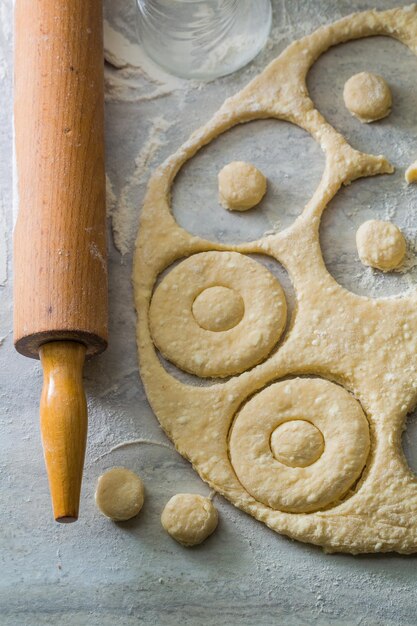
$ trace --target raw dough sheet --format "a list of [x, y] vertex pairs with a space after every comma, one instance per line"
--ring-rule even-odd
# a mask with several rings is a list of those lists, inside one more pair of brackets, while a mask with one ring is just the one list
[[[417, 481], [402, 452], [401, 437], [406, 417], [417, 404], [417, 290], [411, 289], [400, 297], [386, 299], [362, 297], [344, 289], [327, 270], [320, 247], [320, 218], [342, 186], [355, 185], [356, 179], [391, 175], [395, 169], [387, 157], [361, 150], [330, 125], [316, 107], [306, 85], [307, 74], [317, 59], [332, 46], [363, 37], [390, 36], [417, 53], [417, 4], [382, 12], [376, 10], [357, 13], [319, 29], [291, 45], [241, 92], [227, 99], [214, 116], [157, 169], [150, 180], [140, 222], [134, 265], [134, 281], [140, 370], [149, 401], [165, 431], [206, 482], [236, 505], [274, 529], [291, 537], [323, 546], [327, 551], [362, 552], [398, 551], [407, 553], [417, 551]], [[308, 133], [324, 152], [325, 162], [320, 182], [306, 204], [298, 207], [298, 214], [287, 228], [236, 246], [233, 233], [204, 240], [199, 222], [190, 234], [175, 221], [175, 198], [171, 206], [171, 188], [181, 168], [205, 147], [208, 154], [212, 141], [238, 125], [253, 125], [249, 133], [252, 140], [256, 121], [268, 119], [292, 124]], [[324, 439], [324, 453], [307, 467], [289, 467], [274, 457], [269, 444], [275, 430], [284, 421], [304, 418], [319, 429]], [[267, 358], [264, 347], [271, 337], [271, 316], [277, 319], [276, 328], [281, 331], [283, 304], [262, 299], [272, 290], [269, 282], [254, 275], [245, 254], [264, 255], [284, 266], [295, 292], [296, 305], [284, 340]], [[193, 314], [194, 299], [206, 290], [220, 286], [235, 288], [244, 300], [245, 315], [233, 328], [218, 332], [201, 327]], [[170, 362], [199, 377], [232, 378], [203, 387], [181, 381], [159, 359], [153, 343]], [[211, 210], [210, 197], [198, 199], [201, 220]], [[272, 174], [278, 185], [284, 161], [273, 161]], [[299, 165], [289, 174], [302, 182], [304, 169]], [[228, 217], [231, 232], [234, 215]], [[262, 311], [255, 311], [260, 300]]]

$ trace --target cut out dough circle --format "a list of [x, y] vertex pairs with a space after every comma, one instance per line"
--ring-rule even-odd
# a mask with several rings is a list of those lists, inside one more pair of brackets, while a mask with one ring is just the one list
[[367, 72], [362, 72], [352, 76], [345, 84], [343, 94], [345, 104], [350, 113], [359, 119], [362, 123], [370, 123], [381, 119], [387, 116], [391, 112], [392, 101], [391, 90], [383, 77]]
[[272, 453], [276, 460], [290, 467], [307, 467], [319, 459], [324, 450], [324, 443], [323, 436], [319, 429], [309, 422], [304, 419], [293, 419], [282, 423], [274, 429], [271, 435], [270, 444]]
[[175, 495], [169, 500], [164, 509], [161, 516], [161, 522], [163, 527], [168, 533], [172, 537], [178, 542], [187, 547], [195, 546], [201, 543], [214, 532], [218, 523], [218, 514], [217, 510], [210, 499], [197, 494], [180, 493]]
[[357, 231], [356, 236], [357, 247], [359, 256], [363, 264], [386, 272], [398, 268], [403, 262], [406, 252], [406, 241], [400, 229], [394, 224], [390, 222], [379, 220], [369, 220], [361, 224]]
[[263, 173], [250, 163], [239, 161], [234, 161], [224, 166], [218, 175], [219, 195], [219, 200], [223, 207], [230, 210], [245, 211], [255, 207], [261, 200], [265, 194], [267, 186], [267, 181]]
[[[329, 551], [360, 552], [396, 551], [406, 553], [417, 551], [417, 481], [407, 466], [399, 445], [406, 414], [415, 406], [417, 399], [417, 367], [415, 363], [417, 328], [417, 298], [415, 294], [396, 300], [372, 300], [355, 296], [337, 285], [324, 266], [318, 240], [318, 227], [321, 214], [342, 185], [361, 177], [393, 171], [386, 158], [357, 152], [326, 121], [314, 107], [306, 88], [306, 74], [316, 59], [331, 46], [357, 38], [375, 35], [393, 36], [417, 53], [417, 9], [412, 6], [383, 12], [372, 10], [346, 17], [292, 44], [243, 90], [228, 100], [208, 123], [192, 135], [188, 141], [155, 172], [150, 181], [141, 218], [134, 265], [135, 302], [138, 313], [138, 340], [141, 374], [150, 403], [162, 426], [204, 480], [233, 503], [275, 530], [293, 538], [323, 546]], [[218, 385], [202, 389], [183, 384], [168, 374], [159, 362], [150, 334], [148, 311], [156, 277], [176, 260], [208, 250], [226, 250], [231, 248], [206, 241], [190, 234], [175, 223], [169, 207], [170, 187], [179, 169], [203, 146], [236, 124], [265, 117], [274, 117], [295, 123], [311, 133], [326, 154], [326, 167], [321, 183], [300, 217], [290, 228], [273, 236], [232, 248], [242, 253], [266, 253], [284, 265], [290, 275], [297, 297], [297, 308], [285, 341], [268, 359], [253, 369]], [[308, 513], [288, 513], [273, 509], [252, 497], [238, 480], [228, 457], [227, 446], [229, 428], [240, 405], [253, 393], [281, 377], [298, 374], [314, 374], [341, 382], [358, 396], [370, 422], [371, 450], [364, 472], [350, 497], [326, 510]]]
[[[277, 279], [264, 267], [254, 260], [235, 252], [219, 252], [213, 251], [193, 255], [175, 267], [162, 281], [157, 288], [151, 302], [149, 318], [153, 340], [164, 356], [182, 369], [202, 377], [224, 377], [242, 372], [266, 358], [279, 339], [285, 326], [287, 307], [284, 293]], [[215, 327], [219, 321], [228, 317], [230, 301], [225, 301], [228, 310], [224, 311], [224, 288], [240, 296], [243, 302], [244, 312], [236, 325], [222, 331], [207, 330], [207, 326]], [[203, 328], [198, 322], [192, 309], [200, 296], [204, 296], [209, 289], [211, 296], [218, 296], [220, 300], [205, 299], [206, 304], [213, 305], [205, 310]]]
[[[230, 454], [232, 464], [240, 481], [255, 498], [274, 509], [296, 513], [305, 513], [323, 508], [342, 498], [359, 476], [365, 464], [370, 445], [368, 423], [359, 403], [344, 389], [328, 381], [316, 379], [294, 379], [273, 384], [252, 398], [239, 413], [232, 427], [230, 439]], [[274, 458], [271, 449], [271, 435], [279, 425], [294, 419], [305, 419], [315, 426], [324, 437], [324, 451], [316, 462], [306, 467], [288, 467]]]

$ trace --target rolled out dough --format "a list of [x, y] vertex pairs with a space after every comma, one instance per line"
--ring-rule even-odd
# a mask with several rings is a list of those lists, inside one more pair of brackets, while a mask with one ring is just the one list
[[[378, 35], [394, 37], [417, 53], [417, 10], [415, 5], [381, 12], [374, 10], [354, 14], [296, 41], [241, 91], [226, 101], [216, 114], [155, 172], [149, 183], [141, 218], [134, 263], [135, 302], [138, 313], [138, 341], [140, 368], [148, 399], [164, 430], [206, 483], [236, 505], [274, 530], [295, 539], [320, 545], [328, 551], [361, 552], [396, 551], [406, 553], [417, 551], [417, 481], [401, 451], [401, 435], [407, 415], [417, 404], [417, 293], [381, 300], [357, 296], [341, 287], [327, 271], [319, 244], [320, 216], [342, 185], [361, 177], [390, 173], [394, 170], [386, 158], [357, 151], [320, 114], [309, 96], [305, 78], [311, 66], [329, 47], [357, 38]], [[225, 245], [201, 239], [177, 225], [170, 210], [170, 188], [179, 170], [200, 148], [239, 123], [268, 118], [290, 122], [308, 131], [325, 152], [326, 162], [321, 183], [292, 226], [283, 231], [240, 245]], [[233, 328], [223, 331], [202, 329], [193, 314], [193, 302], [206, 289], [220, 286], [235, 290], [244, 299], [245, 315]], [[265, 291], [249, 270], [247, 254], [266, 254], [286, 267], [296, 295], [296, 308], [283, 338], [283, 298], [272, 274]], [[282, 417], [311, 423], [323, 435], [324, 451], [320, 452], [320, 441], [316, 437], [316, 461], [310, 451], [312, 429], [298, 428], [292, 451], [281, 443], [281, 462], [279, 435], [274, 435]], [[171, 375], [158, 358], [156, 346], [179, 367], [201, 376], [218, 377], [209, 385], [188, 384]], [[305, 437], [306, 465], [282, 461], [300, 458], [300, 438]], [[229, 318], [218, 314], [223, 305], [209, 303], [214, 320]], [[174, 263], [179, 263], [155, 287], [158, 277]], [[261, 298], [263, 314], [257, 314], [256, 303]], [[234, 310], [229, 298], [224, 299], [228, 312]], [[317, 471], [319, 467], [326, 487], [322, 487]], [[262, 271], [262, 286], [269, 281]], [[254, 312], [253, 325], [246, 317]], [[259, 343], [250, 334], [256, 331]]]

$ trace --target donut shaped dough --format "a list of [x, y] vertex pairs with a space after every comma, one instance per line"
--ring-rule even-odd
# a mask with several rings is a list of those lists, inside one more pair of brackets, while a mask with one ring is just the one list
[[[239, 253], [211, 251], [193, 255], [176, 266], [159, 284], [151, 301], [149, 317], [151, 333], [156, 346], [166, 358], [182, 369], [202, 377], [223, 377], [240, 373], [257, 364], [267, 357], [279, 339], [285, 327], [287, 310], [285, 296], [277, 279], [262, 265], [250, 258]], [[198, 304], [201, 297], [207, 306], [203, 312]], [[234, 294], [242, 299], [244, 311], [241, 317], [240, 300]], [[231, 328], [232, 321], [237, 323]]]
[[356, 116], [362, 123], [369, 123], [386, 117], [391, 112], [392, 100], [391, 91], [387, 83], [381, 76], [367, 72], [362, 72], [352, 76], [345, 84], [343, 94], [345, 105], [352, 115]]
[[218, 515], [217, 510], [210, 499], [197, 494], [193, 494], [182, 493], [174, 496], [169, 500], [164, 509], [161, 516], [161, 523], [165, 530], [178, 542], [187, 547], [193, 546], [201, 543], [210, 535], [214, 532], [218, 523]]
[[266, 193], [267, 183], [266, 177], [253, 164], [240, 161], [235, 161], [224, 166], [218, 175], [219, 199], [221, 205], [226, 209], [240, 211], [245, 211], [252, 208], [258, 204]]
[[312, 464], [320, 457], [324, 450], [324, 441], [321, 431], [308, 421], [298, 419], [285, 422], [279, 425], [271, 434], [271, 449], [274, 457], [283, 464], [293, 467], [306, 467]]
[[109, 470], [99, 477], [95, 494], [95, 499], [97, 506], [104, 515], [115, 521], [125, 521], [137, 515], [140, 511], [144, 502], [144, 486], [142, 481], [137, 474], [130, 470], [122, 467], [116, 467]]
[[406, 241], [400, 229], [394, 224], [390, 222], [377, 220], [370, 220], [363, 223], [358, 229], [356, 235], [357, 250], [361, 261], [365, 265], [385, 271], [389, 271], [398, 268], [402, 263], [404, 259], [406, 251]]
[[[319, 510], [340, 500], [359, 477], [365, 465], [369, 450], [370, 442], [368, 422], [359, 403], [342, 387], [322, 379], [297, 378], [272, 384], [249, 400], [237, 416], [232, 426], [229, 443], [231, 461], [237, 476], [242, 484], [252, 496], [273, 509], [290, 512], [304, 513]], [[275, 458], [271, 449], [271, 435], [282, 424], [293, 420], [306, 420], [319, 430], [324, 440], [324, 449], [318, 459], [308, 466], [290, 467]], [[295, 441], [295, 449], [299, 449], [299, 442]]]

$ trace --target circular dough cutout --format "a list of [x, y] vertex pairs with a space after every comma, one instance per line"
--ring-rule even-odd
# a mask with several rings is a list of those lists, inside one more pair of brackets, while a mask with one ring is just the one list
[[[291, 380], [274, 383], [251, 398], [237, 415], [232, 426], [229, 443], [230, 458], [237, 477], [245, 488], [255, 499], [276, 510], [298, 513], [316, 511], [339, 501], [360, 476], [367, 459], [370, 443], [368, 422], [359, 403], [343, 388], [326, 380], [297, 378]], [[324, 449], [320, 457], [311, 465], [293, 467], [281, 462], [274, 457], [271, 447], [271, 436], [281, 424], [295, 420], [299, 420], [301, 416], [321, 432], [324, 442]]]
[[219, 199], [221, 205], [226, 209], [238, 211], [245, 211], [252, 208], [258, 204], [266, 193], [267, 183], [266, 177], [253, 164], [240, 161], [235, 161], [224, 166], [218, 175]]
[[271, 439], [271, 448], [273, 455], [277, 460], [286, 465], [292, 467], [306, 467], [312, 464], [320, 457], [324, 450], [324, 443], [322, 434], [314, 425], [304, 420], [299, 419], [285, 422], [281, 424], [272, 432]]
[[356, 235], [357, 248], [360, 259], [363, 264], [386, 272], [398, 268], [402, 263], [404, 259], [406, 251], [406, 241], [400, 229], [394, 224], [390, 222], [378, 220], [370, 220], [363, 223], [358, 229]]
[[96, 489], [95, 496], [96, 505], [104, 515], [115, 521], [124, 521], [130, 519], [139, 513], [144, 503], [144, 486], [142, 481], [137, 474], [130, 470], [122, 467], [116, 467], [109, 470], [99, 477]]
[[200, 327], [211, 331], [218, 332], [228, 330], [238, 324], [241, 320], [244, 314], [244, 305], [242, 297], [233, 289], [221, 286], [214, 286], [206, 289], [197, 296], [192, 306], [193, 315]]
[[213, 533], [217, 526], [218, 522], [218, 515], [217, 510], [210, 499], [197, 494], [190, 494], [182, 493], [174, 496], [169, 500], [164, 509], [161, 516], [161, 522], [163, 527], [168, 533], [172, 537], [178, 542], [185, 546], [189, 547], [202, 543], [207, 537]]
[[392, 98], [391, 91], [387, 83], [381, 76], [367, 72], [362, 72], [352, 76], [345, 84], [343, 94], [345, 105], [348, 110], [363, 123], [369, 123], [384, 118], [390, 113], [392, 105]]
[[[212, 251], [193, 255], [173, 268], [157, 287], [151, 302], [149, 316], [151, 333], [155, 344], [165, 357], [183, 370], [202, 377], [224, 377], [240, 373], [257, 364], [267, 357], [279, 339], [285, 327], [287, 310], [285, 296], [277, 279], [263, 266], [249, 257], [236, 252], [224, 252]], [[230, 312], [230, 290], [239, 295], [243, 301], [244, 313], [239, 323], [227, 330], [209, 330], [198, 323], [195, 316], [195, 309], [200, 322], [210, 326], [216, 323], [216, 315], [207, 310], [204, 319], [199, 318], [200, 307], [194, 306], [200, 294], [219, 286], [227, 289], [208, 292], [208, 299], [220, 294], [228, 294], [226, 309]], [[223, 304], [216, 301], [215, 311], [223, 310]], [[233, 295], [234, 309], [237, 301]]]

